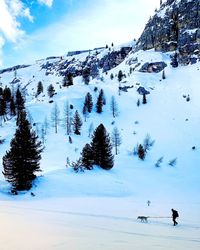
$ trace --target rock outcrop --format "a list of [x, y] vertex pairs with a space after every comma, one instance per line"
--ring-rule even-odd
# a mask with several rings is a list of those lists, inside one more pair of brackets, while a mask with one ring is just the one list
[[147, 23], [143, 32], [137, 43], [136, 50], [142, 49], [145, 50], [155, 48], [156, 51], [168, 52], [169, 51], [178, 51], [178, 58], [179, 62], [183, 64], [194, 63], [198, 60], [200, 60], [200, 0], [165, 0], [161, 5], [159, 10], [155, 14]]

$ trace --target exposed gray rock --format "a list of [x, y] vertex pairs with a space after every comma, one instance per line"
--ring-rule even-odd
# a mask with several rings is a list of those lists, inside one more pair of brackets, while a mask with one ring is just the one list
[[2, 74], [6, 72], [9, 72], [24, 68], [31, 66], [29, 65], [18, 65], [8, 68], [0, 70], [0, 74]]
[[145, 95], [143, 94], [147, 95], [151, 93], [145, 89], [145, 88], [140, 86], [137, 90], [137, 92], [141, 95]]
[[151, 63], [145, 63], [141, 68], [139, 71], [141, 72], [152, 73], [158, 73], [162, 71], [166, 66], [167, 68], [167, 64], [163, 62], [155, 62]]
[[156, 51], [160, 51], [164, 52], [177, 50], [179, 62], [183, 64], [194, 63], [200, 59], [200, 0], [168, 0], [162, 4], [159, 11], [156, 12], [154, 16], [150, 19], [137, 43], [136, 50], [142, 49], [145, 50], [155, 48]]

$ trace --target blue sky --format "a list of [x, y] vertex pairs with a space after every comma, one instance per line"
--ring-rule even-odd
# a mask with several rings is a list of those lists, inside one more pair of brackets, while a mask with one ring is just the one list
[[139, 37], [150, 15], [153, 15], [155, 8], [159, 6], [160, 0], [67, 0], [0, 0], [0, 68], [8, 67], [13, 65], [25, 63], [31, 63], [35, 60], [49, 56], [66, 54], [69, 50], [89, 49], [111, 43], [120, 44]]

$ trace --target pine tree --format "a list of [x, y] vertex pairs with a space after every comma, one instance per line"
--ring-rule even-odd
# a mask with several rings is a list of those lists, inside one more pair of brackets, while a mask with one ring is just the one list
[[6, 119], [6, 104], [5, 100], [1, 97], [0, 98], [0, 126], [2, 126], [3, 120], [5, 123]]
[[98, 113], [102, 113], [103, 109], [103, 105], [107, 104], [106, 103], [106, 101], [103, 90], [101, 88], [99, 95], [97, 99], [96, 108], [96, 112]]
[[89, 69], [88, 67], [84, 69], [82, 73], [82, 77], [83, 81], [86, 85], [88, 85], [90, 81], [90, 67]]
[[52, 84], [50, 84], [47, 89], [48, 95], [50, 98], [53, 97], [54, 93], [55, 95], [55, 90]]
[[172, 56], [171, 61], [172, 68], [173, 67], [175, 68], [178, 67], [178, 54], [176, 53]]
[[122, 70], [119, 70], [118, 75], [118, 81], [121, 82], [123, 78], [123, 75]]
[[114, 164], [114, 157], [112, 153], [112, 144], [111, 144], [109, 135], [106, 130], [103, 124], [100, 124], [96, 129], [94, 132], [91, 145], [93, 153], [94, 164], [98, 165], [102, 168], [106, 170], [108, 170], [112, 168]]
[[3, 98], [6, 102], [10, 102], [11, 98], [11, 92], [10, 88], [6, 86], [3, 91]]
[[91, 170], [92, 169], [93, 161], [94, 163], [93, 158], [93, 151], [90, 145], [90, 144], [87, 143], [84, 147], [81, 154], [82, 156], [82, 163], [85, 168], [89, 170]]
[[140, 143], [138, 147], [138, 153], [137, 151], [138, 157], [142, 160], [146, 159], [145, 158], [145, 151], [142, 145]]
[[113, 73], [111, 73], [110, 78], [112, 81], [114, 78], [114, 77]]
[[35, 172], [41, 171], [39, 162], [41, 158], [41, 151], [42, 153], [41, 143], [35, 133], [31, 128], [30, 124], [26, 118], [26, 112], [21, 110], [19, 119], [19, 124], [13, 139], [12, 140], [10, 146], [10, 150], [6, 152], [5, 156], [3, 158], [3, 169], [4, 167], [3, 173], [6, 179], [12, 186], [13, 190], [21, 191], [24, 190], [28, 190], [32, 187], [32, 183], [36, 177]]
[[25, 105], [24, 107], [25, 102], [23, 97], [19, 88], [18, 88], [16, 92], [16, 104], [17, 114], [18, 114], [23, 110], [25, 109]]
[[82, 121], [80, 116], [77, 110], [76, 110], [73, 120], [73, 124], [74, 132], [75, 134], [80, 135], [81, 125], [82, 127]]
[[91, 113], [93, 106], [92, 95], [88, 92], [85, 97], [84, 106], [85, 106], [87, 111], [90, 113]]
[[72, 73], [69, 72], [64, 76], [63, 81], [63, 85], [62, 83], [63, 87], [67, 87], [73, 85], [73, 77]]
[[13, 95], [11, 98], [10, 105], [10, 114], [11, 116], [15, 116], [16, 114], [16, 108], [14, 100], [14, 99]]
[[36, 96], [40, 95], [43, 91], [43, 85], [41, 81], [39, 81], [37, 87], [37, 89]]

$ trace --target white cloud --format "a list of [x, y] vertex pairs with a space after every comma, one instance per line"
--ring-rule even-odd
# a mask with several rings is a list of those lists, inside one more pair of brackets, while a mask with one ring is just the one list
[[48, 5], [46, 6], [51, 7], [53, 3], [53, 0], [39, 0], [37, 1], [41, 4]]
[[0, 62], [2, 59], [2, 50], [4, 45], [8, 40], [8, 42], [17, 43], [23, 37], [25, 33], [22, 29], [19, 22], [17, 21], [18, 17], [24, 17], [28, 19], [28, 20], [32, 22], [33, 21], [33, 17], [31, 16], [29, 8], [26, 8], [22, 1], [20, 0], [0, 0]]

